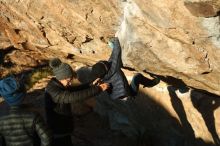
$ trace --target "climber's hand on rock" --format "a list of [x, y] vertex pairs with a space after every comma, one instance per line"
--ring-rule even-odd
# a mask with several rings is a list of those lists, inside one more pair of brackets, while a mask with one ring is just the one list
[[118, 46], [120, 42], [119, 41], [118, 37], [113, 37], [109, 39], [108, 44], [111, 49], [117, 48], [115, 47]]
[[105, 91], [111, 86], [107, 83], [102, 83], [98, 86], [100, 87], [102, 91]]

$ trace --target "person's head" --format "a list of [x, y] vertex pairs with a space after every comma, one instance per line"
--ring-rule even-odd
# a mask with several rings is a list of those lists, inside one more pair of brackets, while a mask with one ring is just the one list
[[92, 66], [92, 75], [96, 78], [103, 78], [106, 73], [107, 73], [110, 68], [110, 64], [111, 65], [108, 61], [100, 61], [98, 62]]
[[92, 67], [86, 66], [84, 66], [82, 67], [77, 70], [76, 71], [77, 75], [77, 79], [83, 84], [85, 84], [92, 83], [96, 78], [96, 77], [92, 75]]
[[85, 66], [80, 68], [76, 71], [77, 75], [77, 79], [82, 83], [84, 84], [91, 83], [97, 79], [98, 78], [103, 78], [104, 76], [108, 71], [110, 67], [110, 63], [107, 61], [100, 61], [98, 62], [91, 67], [89, 67]]
[[26, 90], [24, 84], [22, 83], [14, 77], [10, 76], [10, 77], [5, 78], [0, 81], [0, 94], [9, 105], [10, 106], [17, 106], [21, 104], [22, 104], [22, 102], [26, 94]]
[[76, 73], [69, 64], [63, 62], [58, 58], [54, 58], [50, 60], [49, 65], [52, 68], [53, 72], [54, 76], [55, 74], [56, 79], [60, 81], [63, 85], [63, 86], [67, 86], [71, 85], [73, 79], [76, 78]]

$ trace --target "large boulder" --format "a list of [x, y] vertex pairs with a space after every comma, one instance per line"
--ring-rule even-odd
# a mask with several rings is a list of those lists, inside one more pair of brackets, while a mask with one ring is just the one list
[[195, 17], [185, 6], [183, 1], [172, 1], [168, 0], [164, 1], [158, 0], [151, 1], [135, 0], [131, 0], [124, 3], [124, 14], [122, 18], [121, 26], [117, 33], [121, 41], [123, 48], [123, 60], [125, 65], [143, 71], [153, 72], [165, 76], [172, 76], [179, 79], [183, 79], [184, 82], [190, 86], [201, 89], [207, 90], [213, 93], [220, 94], [220, 76], [219, 72], [220, 68], [219, 58], [220, 52], [220, 43], [219, 39], [220, 29], [220, 25], [219, 16], [214, 16], [209, 18]]
[[[0, 0], [0, 77], [12, 72], [18, 72], [38, 66], [44, 65], [50, 57], [58, 56], [63, 59], [68, 58], [70, 63], [74, 66], [85, 64], [90, 65], [101, 59], [108, 59], [111, 51], [107, 46], [108, 38], [116, 34], [119, 38], [122, 48], [122, 58], [125, 67], [133, 69], [139, 72], [149, 72], [157, 75], [170, 86], [182, 89], [185, 85], [194, 88], [201, 90], [192, 90], [186, 94], [192, 93], [179, 100], [176, 98], [175, 93], [165, 95], [159, 93], [159, 96], [152, 94], [153, 101], [159, 102], [164, 107], [175, 117], [179, 119], [179, 124], [182, 122], [175, 106], [179, 103], [185, 109], [184, 120], [188, 120], [187, 127], [191, 122], [191, 134], [193, 129], [196, 134], [191, 136], [197, 139], [201, 138], [206, 141], [218, 143], [217, 132], [219, 135], [219, 105], [220, 85], [220, 21], [219, 17], [220, 5], [220, 0], [110, 0], [106, 1], [98, 0]], [[176, 100], [176, 104], [166, 104], [166, 99], [170, 100], [172, 95]], [[214, 97], [212, 94], [199, 94], [203, 90], [219, 95]], [[199, 105], [190, 99], [203, 99]], [[206, 112], [210, 116], [211, 126], [208, 123]], [[76, 63], [77, 56], [85, 57]], [[171, 132], [177, 137], [179, 133], [175, 133], [175, 129]], [[160, 126], [167, 127], [166, 122]], [[154, 90], [149, 90], [147, 94], [150, 94]], [[167, 140], [162, 138], [162, 142]]]
[[[147, 71], [166, 76], [171, 76], [181, 79], [189, 86], [205, 90], [220, 95], [219, 76], [220, 65], [219, 60], [220, 46], [219, 35], [220, 28], [219, 15], [220, 5], [218, 0], [193, 0], [177, 1], [165, 0], [167, 1], [156, 0], [152, 1], [134, 0], [121, 1], [111, 0], [106, 2], [89, 0], [90, 1], [70, 1], [66, 0], [61, 2], [57, 0], [50, 0], [46, 1], [42, 0], [36, 1], [28, 0], [24, 1], [18, 0], [1, 0], [0, 6], [1, 8], [1, 39], [5, 47], [12, 46], [19, 50], [31, 48], [50, 53], [51, 49], [55, 52], [53, 55], [59, 54], [60, 51], [87, 56], [95, 60], [102, 59], [107, 59], [110, 52], [106, 43], [109, 37], [117, 33], [120, 39], [123, 50], [123, 61], [125, 66], [133, 68], [139, 71]], [[43, 58], [49, 58], [45, 53], [37, 54]]]

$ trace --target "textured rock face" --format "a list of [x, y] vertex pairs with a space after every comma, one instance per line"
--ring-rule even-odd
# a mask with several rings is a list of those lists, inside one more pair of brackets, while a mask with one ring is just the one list
[[[163, 2], [159, 0], [149, 1], [135, 0], [133, 1], [129, 1], [124, 4], [124, 16], [118, 34], [121, 40], [124, 51], [123, 52], [123, 59], [125, 64], [131, 67], [134, 67], [138, 70], [144, 70], [166, 76], [172, 76], [181, 79], [187, 84], [194, 87], [210, 91], [219, 95], [220, 87], [219, 85], [220, 81], [220, 76], [219, 72], [220, 68], [219, 57], [220, 53], [219, 36], [220, 29], [219, 24], [220, 22], [217, 13], [217, 5], [215, 9], [216, 14], [209, 18], [195, 17], [187, 8], [194, 5], [190, 3], [179, 1], [171, 1], [167, 0]], [[216, 5], [220, 2], [217, 0]]]
[[[123, 61], [125, 65], [140, 71], [147, 71], [166, 76], [171, 76], [181, 79], [188, 85], [197, 88], [207, 90], [213, 93], [220, 95], [220, 73], [220, 65], [219, 61], [220, 47], [219, 35], [220, 33], [219, 16], [220, 5], [218, 0], [196, 0], [174, 1], [168, 0], [164, 1], [158, 0], [150, 1], [136, 0], [118, 1], [112, 0], [104, 2], [98, 0], [80, 1], [66, 0], [61, 2], [57, 0], [50, 0], [46, 1], [42, 0], [37, 1], [27, 0], [1, 0], [0, 6], [1, 8], [1, 48], [6, 48], [10, 46], [20, 50], [18, 54], [22, 56], [21, 52], [25, 50], [34, 50], [38, 54], [30, 54], [26, 51], [27, 62], [33, 66], [39, 64], [38, 60], [47, 59], [52, 48], [53, 55], [58, 54], [60, 51], [88, 56], [94, 59], [105, 59], [110, 54], [106, 44], [108, 37], [114, 35], [116, 31], [120, 39], [123, 49]], [[10, 58], [14, 64], [20, 64]]]
[[111, 1], [106, 2], [96, 1], [78, 1], [66, 0], [61, 3], [60, 1], [56, 0], [52, 0], [46, 1], [42, 0], [38, 1], [26, 0], [27, 1], [17, 0], [16, 2], [12, 0], [2, 0], [1, 6], [5, 9], [1, 9], [2, 16], [6, 18], [6, 21], [14, 26], [13, 28], [19, 30], [19, 34], [24, 33], [22, 36], [26, 36], [29, 41], [37, 46], [45, 47], [50, 46], [56, 47], [57, 49], [61, 49], [67, 52], [76, 52], [80, 50], [75, 49], [80, 47], [84, 48], [88, 45], [85, 44], [90, 42], [90, 46], [97, 46], [101, 47], [102, 41], [104, 41], [106, 36], [112, 33], [114, 29], [120, 14], [119, 9], [117, 9], [117, 2]]
[[[98, 59], [105, 58], [109, 51], [109, 50], [102, 48], [106, 48], [106, 37], [114, 33], [117, 25], [120, 13], [117, 1], [109, 1], [105, 2], [99, 1], [92, 1], [65, 0], [61, 2], [58, 0], [51, 0], [47, 1], [43, 0], [38, 1], [28, 0], [1, 0], [0, 3], [0, 23], [1, 27], [0, 34], [1, 40], [0, 47], [6, 50], [10, 47], [13, 47], [13, 51], [2, 51], [4, 58], [10, 58], [12, 52], [20, 53], [25, 51], [26, 56], [30, 58], [30, 54], [35, 56], [23, 62], [27, 67], [31, 64], [38, 65], [37, 63], [30, 63], [39, 60], [47, 59], [51, 56], [56, 56], [60, 54], [60, 52], [88, 55]], [[14, 64], [19, 65], [20, 68], [25, 68], [13, 59], [9, 60]], [[28, 50], [33, 50], [39, 54], [31, 54]], [[24, 55], [23, 57], [19, 57], [19, 59], [26, 58]]]

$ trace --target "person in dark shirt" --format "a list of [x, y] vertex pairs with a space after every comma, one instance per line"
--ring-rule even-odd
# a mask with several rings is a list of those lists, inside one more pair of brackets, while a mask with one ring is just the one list
[[45, 97], [47, 121], [48, 124], [52, 130], [53, 134], [53, 146], [62, 146], [60, 145], [70, 146], [72, 145], [71, 136], [73, 132], [74, 128], [73, 122], [73, 118], [70, 104], [72, 103], [81, 102], [88, 98], [89, 98], [96, 95], [105, 90], [108, 88], [108, 84], [104, 83], [101, 84], [96, 86], [97, 85], [83, 85], [81, 86], [73, 87], [71, 83], [74, 78], [78, 78], [75, 72], [71, 67], [69, 64], [62, 62], [59, 58], [55, 58], [50, 60], [49, 64], [52, 69], [55, 76], [55, 77], [51, 79], [45, 89]]
[[[9, 77], [2, 79], [0, 82], [0, 96], [2, 96], [7, 104], [9, 105], [10, 109], [2, 115], [0, 117], [0, 136], [2, 140], [1, 141], [5, 143], [0, 143], [0, 145], [13, 146], [46, 146], [50, 146], [51, 144], [51, 137], [50, 132], [44, 122], [41, 116], [38, 114], [27, 109], [22, 103], [26, 93], [23, 83], [13, 77]], [[36, 140], [40, 137], [40, 143]]]

